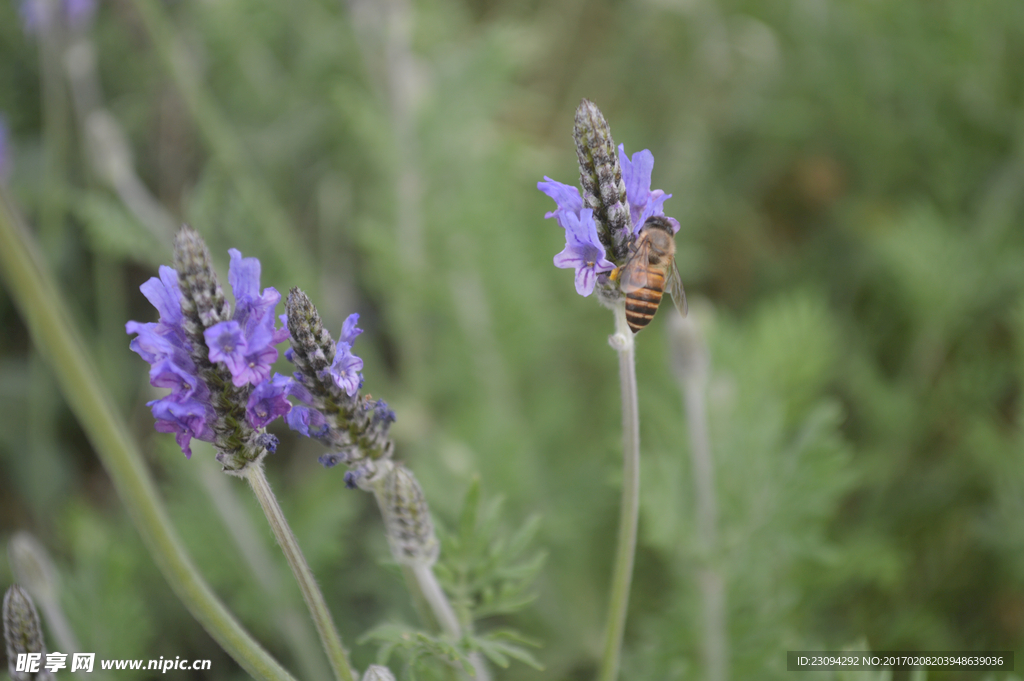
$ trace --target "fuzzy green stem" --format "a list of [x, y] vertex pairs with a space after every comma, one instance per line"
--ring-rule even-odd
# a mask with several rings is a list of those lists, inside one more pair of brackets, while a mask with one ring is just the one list
[[202, 485], [222, 522], [258, 583], [268, 603], [278, 635], [289, 647], [303, 677], [308, 681], [324, 681], [332, 677], [323, 652], [317, 644], [317, 636], [301, 611], [294, 607], [285, 588], [287, 584], [257, 526], [246, 511], [237, 490], [214, 459], [214, 450], [211, 444], [193, 442], [194, 453], [200, 454], [188, 468]]
[[292, 531], [271, 489], [261, 463], [251, 463], [244, 468], [244, 476], [249, 483], [288, 562], [309, 610], [332, 668], [338, 681], [355, 681], [356, 677], [351, 667], [345, 650], [320, 590]]
[[226, 652], [252, 677], [268, 681], [293, 681], [292, 677], [246, 632], [216, 597], [192, 563], [173, 527], [161, 502], [154, 483], [109, 396], [104, 389], [54, 282], [42, 259], [36, 254], [33, 242], [18, 218], [4, 190], [0, 190], [0, 273], [30, 332], [34, 342], [51, 364], [64, 396], [108, 473], [136, 528], [165, 578], [189, 611]]
[[619, 301], [614, 308], [616, 331], [609, 341], [618, 354], [623, 422], [623, 474], [619, 529], [602, 658], [599, 677], [599, 681], [614, 681], [618, 675], [622, 643], [625, 626], [636, 545], [639, 514], [639, 488], [640, 474], [638, 405], [633, 334], [626, 321], [624, 301]]
[[[417, 565], [403, 565], [403, 572], [415, 602], [425, 602], [435, 622], [445, 634], [456, 640], [461, 639], [463, 632], [457, 616], [435, 575], [431, 565], [419, 564]], [[478, 653], [470, 653], [469, 660], [474, 669], [474, 681], [490, 681], [490, 673], [482, 656]]]
[[457, 641], [462, 635], [462, 630], [454, 611], [436, 578], [430, 565], [419, 564], [409, 567], [414, 577], [417, 588], [429, 605], [443, 632]]

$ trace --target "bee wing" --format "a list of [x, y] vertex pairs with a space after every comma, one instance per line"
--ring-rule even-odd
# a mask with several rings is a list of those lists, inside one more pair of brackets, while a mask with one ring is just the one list
[[673, 299], [674, 304], [680, 315], [685, 317], [687, 314], [687, 304], [684, 290], [678, 270], [674, 261], [669, 268], [668, 286], [667, 287]]
[[644, 288], [648, 282], [647, 266], [650, 252], [650, 242], [645, 239], [641, 239], [635, 252], [631, 254], [623, 266], [620, 276], [620, 289], [627, 294]]

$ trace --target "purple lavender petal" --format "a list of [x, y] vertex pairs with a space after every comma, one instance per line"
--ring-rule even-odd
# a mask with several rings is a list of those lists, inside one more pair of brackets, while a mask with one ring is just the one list
[[350, 396], [354, 396], [358, 391], [362, 382], [359, 372], [363, 367], [363, 360], [351, 353], [351, 344], [339, 341], [337, 345], [337, 350], [333, 363], [327, 372], [337, 387], [343, 390]]
[[[640, 215], [638, 224], [642, 227], [650, 217], [657, 215], [664, 216], [663, 207], [663, 202], [673, 195], [666, 194], [661, 190], [655, 190], [650, 193], [650, 199]], [[667, 219], [674, 224], [673, 235], [678, 229], [678, 222], [671, 218]], [[634, 231], [639, 233], [639, 227]]]
[[[281, 314], [278, 319], [280, 320], [282, 326], [274, 331], [272, 343], [276, 345], [286, 340], [290, 339], [290, 332], [287, 323], [287, 314]], [[291, 350], [289, 347], [286, 351], [286, 359], [291, 362], [292, 358], [287, 355], [287, 352]]]
[[238, 323], [234, 319], [216, 324], [205, 330], [204, 335], [206, 344], [209, 349], [209, 361], [214, 362], [223, 362], [228, 368], [233, 378], [237, 376], [246, 370], [246, 356], [249, 350], [248, 344]]
[[395, 412], [390, 409], [386, 401], [382, 399], [378, 399], [373, 405], [374, 414], [373, 418], [375, 422], [387, 424], [394, 422], [397, 420]]
[[353, 313], [347, 317], [343, 325], [339, 341], [347, 343], [351, 346], [354, 342], [356, 337], [363, 333], [363, 330], [357, 327], [359, 317], [359, 313]]
[[260, 261], [255, 257], [243, 258], [241, 252], [233, 248], [228, 251], [230, 256], [229, 273], [229, 282], [237, 302], [258, 297], [261, 269]]
[[247, 384], [255, 385], [267, 380], [270, 374], [272, 364], [278, 359], [278, 350], [269, 344], [252, 352], [246, 354], [243, 367], [238, 373], [232, 375], [233, 383], [237, 388]]
[[151, 364], [166, 356], [173, 354], [177, 347], [174, 342], [167, 326], [157, 323], [144, 323], [129, 321], [126, 325], [126, 333], [138, 335], [130, 343], [130, 349], [138, 354], [147, 362]]
[[596, 281], [596, 275], [592, 267], [583, 267], [576, 270], [575, 277], [575, 286], [578, 294], [585, 297], [590, 295], [593, 291]]
[[202, 383], [192, 370], [182, 366], [169, 356], [153, 362], [150, 372], [150, 383], [155, 387], [170, 388], [175, 399], [179, 400], [192, 399]]
[[310, 407], [298, 406], [293, 406], [286, 416], [286, 421], [290, 429], [294, 430], [307, 437], [311, 437], [315, 438], [324, 434], [327, 429], [326, 420], [323, 414], [316, 410]]
[[209, 424], [213, 417], [211, 408], [195, 400], [177, 401], [170, 397], [148, 402], [156, 421], [155, 427], [158, 432], [175, 433], [177, 443], [187, 458], [191, 457], [190, 442], [192, 438], [212, 442], [215, 435]]
[[649, 150], [643, 150], [635, 153], [631, 160], [624, 151], [624, 145], [620, 144], [618, 149], [623, 181], [626, 187], [627, 199], [630, 209], [631, 221], [634, 226], [643, 224], [642, 216], [650, 195], [651, 175], [655, 159]]
[[545, 214], [545, 218], [557, 217], [561, 213], [569, 213], [578, 216], [584, 205], [579, 191], [576, 187], [563, 184], [545, 176], [544, 181], [537, 184], [537, 188], [555, 201], [557, 205], [556, 210]]
[[[627, 194], [634, 234], [637, 234], [649, 217], [664, 215], [663, 202], [672, 196], [661, 190], [651, 190], [651, 178], [654, 162], [653, 154], [648, 150], [637, 151], [630, 160], [624, 149], [624, 145], [620, 144], [618, 150], [623, 179], [626, 186]], [[675, 226], [679, 224], [673, 219], [669, 219]]]
[[291, 382], [290, 378], [276, 373], [272, 380], [261, 382], [252, 392], [249, 397], [246, 410], [247, 420], [253, 428], [262, 428], [275, 419], [288, 413], [292, 407], [286, 396], [287, 385]]
[[301, 373], [295, 373], [293, 378], [286, 386], [286, 393], [290, 396], [294, 397], [302, 403], [306, 405], [311, 405], [313, 401], [312, 395], [308, 388], [301, 383]]
[[[331, 468], [335, 466], [339, 463], [347, 463], [349, 459], [344, 453], [332, 452], [323, 455], [318, 458], [318, 462], [325, 468]], [[346, 472], [345, 476], [348, 476], [349, 472]], [[346, 483], [346, 487], [348, 487], [347, 482]]]
[[579, 219], [571, 215], [567, 215], [566, 245], [562, 252], [554, 256], [553, 262], [557, 267], [565, 269], [570, 268], [576, 269], [575, 284], [578, 294], [588, 296], [593, 292], [597, 273], [612, 271], [615, 265], [606, 259], [604, 249], [599, 240], [591, 209], [583, 209]]
[[183, 316], [181, 305], [181, 295], [178, 283], [178, 275], [175, 269], [165, 266], [159, 266], [159, 279], [155, 277], [151, 278], [141, 285], [140, 289], [147, 299], [159, 312], [159, 321], [169, 326], [180, 326]]

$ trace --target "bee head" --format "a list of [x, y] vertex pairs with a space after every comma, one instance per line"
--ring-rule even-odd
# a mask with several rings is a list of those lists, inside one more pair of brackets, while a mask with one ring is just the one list
[[666, 216], [651, 216], [643, 225], [642, 229], [656, 229], [664, 231], [671, 236], [674, 236], [675, 232], [674, 226]]

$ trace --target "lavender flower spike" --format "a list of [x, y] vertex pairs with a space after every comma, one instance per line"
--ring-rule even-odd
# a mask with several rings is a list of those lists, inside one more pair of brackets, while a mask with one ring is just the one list
[[289, 357], [296, 367], [293, 380], [287, 388], [289, 395], [297, 401], [287, 419], [290, 427], [308, 437], [315, 438], [332, 451], [320, 459], [327, 468], [342, 462], [352, 466], [368, 468], [363, 472], [371, 473], [375, 462], [389, 459], [394, 449], [388, 432], [395, 415], [382, 400], [374, 402], [368, 397], [360, 398], [362, 360], [352, 353], [352, 345], [362, 330], [358, 328], [358, 314], [350, 315], [343, 324], [340, 341], [335, 342], [324, 328], [318, 313], [306, 294], [297, 288], [291, 290], [286, 303], [287, 322], [293, 340]]
[[[603, 303], [610, 305], [622, 297], [618, 285], [605, 274], [623, 265], [634, 250], [640, 230], [650, 217], [664, 216], [663, 203], [672, 196], [661, 190], [651, 190], [651, 175], [655, 158], [648, 149], [628, 157], [622, 144], [615, 148], [607, 121], [594, 104], [585, 98], [577, 108], [573, 134], [575, 138], [582, 190], [545, 177], [536, 187], [555, 201], [556, 209], [545, 214], [546, 219], [554, 217], [566, 233], [566, 248], [554, 258], [557, 267], [576, 269], [575, 287], [580, 295], [589, 296], [596, 288]], [[674, 218], [666, 217], [675, 232], [680, 225]]]
[[273, 309], [281, 297], [273, 287], [259, 293], [259, 262], [254, 258], [243, 259], [238, 251], [232, 250], [229, 273], [237, 304], [232, 314], [212, 267], [209, 252], [198, 233], [186, 226], [178, 233], [175, 246], [175, 268], [160, 267], [160, 279], [152, 278], [141, 289], [161, 314], [157, 323], [127, 322], [127, 333], [138, 334], [129, 347], [151, 364], [150, 379], [153, 386], [172, 389], [170, 395], [150, 402], [158, 432], [174, 433], [178, 444], [187, 457], [191, 455], [190, 441], [194, 438], [214, 443], [224, 470], [238, 473], [276, 447], [276, 439], [262, 431], [273, 420], [288, 413], [292, 409], [285, 396], [289, 379], [279, 376], [269, 379], [271, 364], [279, 357], [275, 345], [287, 337], [287, 329], [275, 328]]

